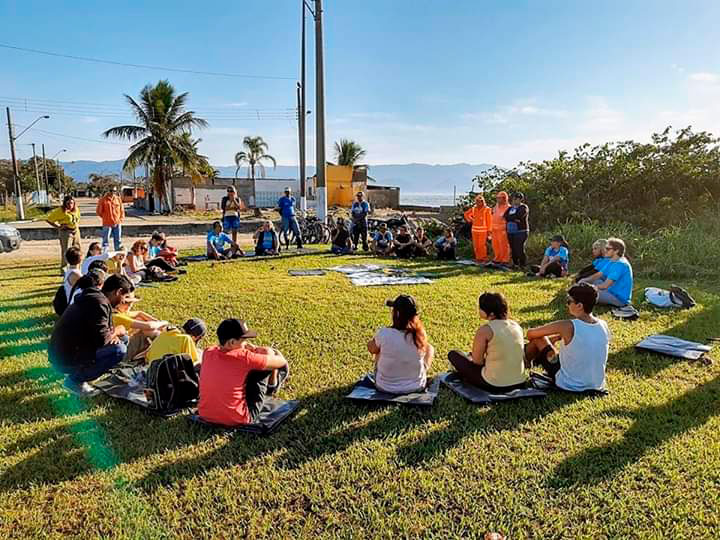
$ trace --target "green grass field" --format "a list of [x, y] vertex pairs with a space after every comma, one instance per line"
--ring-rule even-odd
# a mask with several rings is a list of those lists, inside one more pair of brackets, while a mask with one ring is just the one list
[[[614, 335], [608, 369], [609, 397], [593, 399], [553, 393], [544, 399], [475, 407], [443, 388], [433, 409], [359, 405], [342, 399], [355, 381], [372, 366], [364, 344], [390, 317], [383, 300], [408, 291], [417, 297], [430, 337], [438, 352], [432, 371], [445, 371], [450, 348], [468, 348], [478, 323], [476, 298], [484, 290], [502, 291], [510, 300], [513, 316], [526, 328], [564, 316], [566, 280], [535, 282], [516, 273], [489, 273], [430, 262], [407, 264], [440, 274], [433, 286], [356, 288], [341, 274], [298, 278], [287, 276], [289, 267], [314, 268], [364, 259], [321, 255], [268, 261], [242, 261], [225, 264], [197, 263], [179, 283], [139, 290], [142, 309], [179, 324], [192, 315], [204, 317], [212, 331], [225, 316], [243, 317], [260, 331], [259, 343], [277, 345], [291, 361], [291, 377], [280, 395], [301, 400], [302, 410], [270, 438], [216, 434], [189, 425], [183, 416], [165, 420], [148, 416], [131, 406], [102, 397], [84, 401], [68, 395], [46, 361], [46, 343], [54, 321], [50, 303], [59, 281], [54, 262], [0, 264], [0, 537], [245, 538], [382, 537], [480, 538], [486, 531], [499, 531], [513, 538], [718, 538], [720, 529], [720, 368], [635, 352], [633, 345], [648, 334], [661, 332], [699, 341], [720, 334], [720, 289], [700, 282], [684, 282], [699, 304], [694, 310], [663, 312], [643, 307], [639, 322], [617, 322], [603, 309]], [[639, 279], [635, 296], [650, 282]], [[203, 344], [215, 343], [212, 333]]]

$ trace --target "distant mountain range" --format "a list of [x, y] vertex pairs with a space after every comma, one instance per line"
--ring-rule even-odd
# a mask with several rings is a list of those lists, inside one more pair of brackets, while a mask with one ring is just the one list
[[[434, 165], [418, 163], [402, 164], [370, 165], [367, 173], [377, 181], [378, 185], [398, 186], [403, 192], [418, 193], [452, 193], [453, 186], [457, 186], [458, 192], [468, 191], [471, 187], [472, 177], [493, 166], [489, 164], [469, 164], [463, 163], [447, 165]], [[86, 182], [91, 173], [104, 174], [120, 174], [123, 161], [81, 161], [61, 163], [66, 173], [79, 182]], [[287, 166], [281, 165], [274, 169], [267, 167], [267, 177], [295, 179], [299, 176], [297, 166]], [[221, 177], [232, 177], [235, 173], [235, 166], [217, 166]], [[307, 175], [312, 176], [315, 172], [315, 167], [307, 167]], [[144, 171], [139, 168], [136, 172], [136, 176], [144, 176]], [[240, 175], [246, 175], [245, 168]]]

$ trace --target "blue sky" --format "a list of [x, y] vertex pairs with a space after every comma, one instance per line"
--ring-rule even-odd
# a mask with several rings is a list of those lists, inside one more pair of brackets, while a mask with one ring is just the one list
[[[325, 0], [326, 110], [328, 148], [341, 137], [354, 139], [367, 149], [367, 163], [495, 163], [507, 166], [528, 159], [543, 159], [582, 143], [633, 138], [642, 139], [670, 124], [677, 127], [689, 125], [720, 134], [720, 1], [582, 1], [376, 0]], [[216, 77], [88, 63], [0, 48], [0, 105], [12, 104], [15, 124], [26, 125], [46, 109], [51, 116], [19, 140], [18, 153], [25, 159], [31, 152], [28, 142], [45, 143], [49, 156], [66, 147], [63, 159], [118, 159], [126, 156], [126, 145], [96, 143], [104, 129], [131, 121], [121, 94], [136, 95], [145, 84], [167, 77], [179, 91], [190, 92], [190, 108], [210, 118], [211, 127], [196, 134], [203, 139], [200, 148], [217, 166], [230, 164], [245, 135], [263, 135], [280, 164], [297, 164], [297, 126], [283, 111], [295, 107], [295, 80]], [[25, 0], [0, 2], [1, 44], [118, 61], [208, 71], [295, 78], [299, 77], [299, 0], [104, 2], [45, 2]], [[308, 108], [314, 110], [312, 25], [308, 24]], [[309, 162], [314, 162], [314, 116], [308, 116]], [[0, 156], [10, 156], [7, 141], [0, 142]], [[247, 111], [266, 111], [252, 119]]]

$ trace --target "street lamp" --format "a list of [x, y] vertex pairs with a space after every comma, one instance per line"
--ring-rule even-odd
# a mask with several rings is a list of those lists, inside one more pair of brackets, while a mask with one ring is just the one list
[[[58, 186], [59, 188], [63, 187], [63, 194], [64, 192], [64, 183], [63, 181], [61, 185], [59, 173], [60, 173], [60, 168], [59, 159], [57, 159], [60, 154], [64, 152], [67, 152], [67, 149], [62, 149], [56, 153], [51, 160], [56, 160], [56, 173], [58, 180]], [[64, 172], [63, 174], [63, 180], [64, 178]]]
[[50, 115], [45, 115], [41, 116], [35, 120], [16, 136], [15, 136], [11, 117], [10, 108], [6, 107], [9, 134], [9, 138], [11, 153], [11, 157], [13, 164], [14, 183], [16, 196], [16, 215], [19, 221], [25, 219], [20, 182], [19, 173], [16, 157], [15, 141], [20, 137], [39, 121], [42, 119], [49, 119]]

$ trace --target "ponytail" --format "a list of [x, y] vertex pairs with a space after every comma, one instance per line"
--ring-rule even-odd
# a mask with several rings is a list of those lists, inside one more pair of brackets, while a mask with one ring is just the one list
[[419, 351], [423, 351], [427, 350], [428, 344], [427, 334], [423, 324], [417, 315], [413, 315], [410, 319], [407, 319], [400, 314], [395, 308], [393, 311], [393, 328], [404, 332], [406, 337], [411, 334], [415, 346]]

